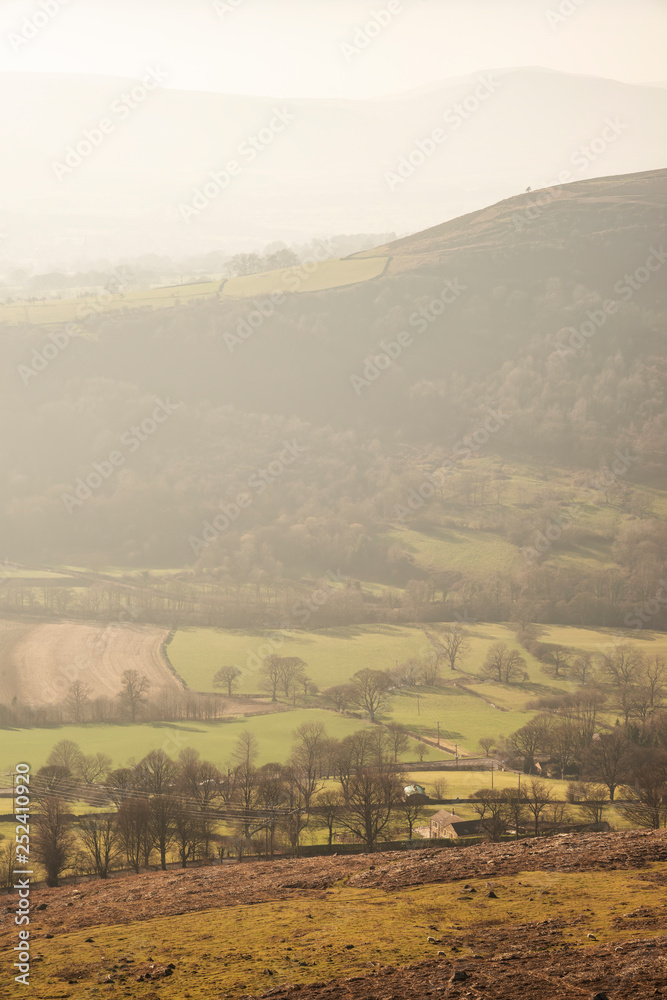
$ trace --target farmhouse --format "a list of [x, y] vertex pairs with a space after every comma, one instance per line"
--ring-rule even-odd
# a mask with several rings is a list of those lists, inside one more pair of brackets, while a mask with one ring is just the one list
[[469, 836], [478, 834], [481, 828], [479, 820], [465, 820], [457, 815], [444, 810], [440, 810], [430, 818], [429, 833], [430, 838], [444, 838], [455, 839], [462, 836]]

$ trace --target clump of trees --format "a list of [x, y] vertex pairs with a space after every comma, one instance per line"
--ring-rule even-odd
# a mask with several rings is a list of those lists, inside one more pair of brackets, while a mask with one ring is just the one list
[[[285, 762], [258, 763], [259, 748], [255, 736], [246, 730], [238, 737], [227, 768], [222, 770], [188, 747], [174, 759], [161, 749], [149, 751], [140, 761], [116, 768], [104, 754], [85, 755], [74, 741], [64, 740], [54, 746], [46, 765], [37, 772], [31, 785], [39, 808], [35, 817], [35, 852], [50, 885], [56, 885], [63, 872], [74, 870], [107, 878], [114, 869], [127, 866], [136, 871], [153, 863], [164, 869], [174, 856], [182, 866], [228, 852], [240, 857], [250, 852], [272, 855], [278, 850], [298, 855], [304, 832], [309, 826], [327, 829], [329, 844], [337, 833], [358, 840], [371, 850], [399, 828], [411, 838], [422, 802], [406, 802], [400, 757], [411, 744], [402, 726], [370, 727], [339, 740], [330, 738], [321, 722], [305, 722], [293, 732], [290, 752]], [[71, 816], [70, 805], [82, 799], [109, 809], [80, 817]], [[223, 835], [218, 831], [221, 824], [233, 832]]]

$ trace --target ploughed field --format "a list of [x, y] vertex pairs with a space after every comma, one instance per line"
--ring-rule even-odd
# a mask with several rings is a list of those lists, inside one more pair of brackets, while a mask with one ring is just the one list
[[[109, 996], [188, 998], [294, 997], [303, 998], [421, 998], [425, 996], [507, 998], [589, 998], [604, 991], [610, 1000], [636, 1000], [665, 995], [667, 980], [667, 833], [641, 830], [622, 833], [571, 835], [495, 845], [239, 864], [97, 879], [54, 889], [34, 888], [31, 898], [31, 996], [42, 998]], [[9, 984], [17, 897], [6, 897], [0, 935], [5, 982]]]
[[154, 627], [125, 624], [98, 625], [69, 622], [30, 624], [18, 621], [0, 620], [0, 685], [5, 703], [9, 704], [15, 696], [20, 701], [35, 706], [54, 704], [62, 700], [72, 682], [79, 680], [87, 684], [93, 697], [102, 696], [115, 697], [121, 689], [123, 672], [132, 668], [147, 677], [152, 689], [167, 688], [182, 691], [182, 686], [170, 669], [162, 653], [162, 645], [168, 634], [167, 630]]

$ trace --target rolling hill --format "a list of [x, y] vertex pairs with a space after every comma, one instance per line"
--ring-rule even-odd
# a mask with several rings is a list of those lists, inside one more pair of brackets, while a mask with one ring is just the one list
[[[43, 260], [45, 267], [61, 266], [85, 253], [91, 256], [149, 252], [181, 254], [185, 244], [193, 253], [221, 246], [229, 250], [250, 249], [270, 239], [304, 240], [339, 231], [414, 232], [441, 218], [460, 216], [525, 189], [555, 183], [565, 171], [569, 181], [654, 168], [667, 159], [663, 125], [667, 111], [667, 90], [532, 68], [482, 71], [422, 91], [374, 100], [286, 100], [170, 90], [168, 75], [154, 65], [146, 74], [146, 85], [136, 80], [68, 74], [0, 73], [0, 130], [12, 138], [12, 156], [3, 165], [4, 190], [12, 195], [0, 201], [0, 222], [7, 257]], [[223, 176], [217, 192], [211, 175], [222, 174], [234, 160], [240, 172], [231, 178]], [[447, 137], [436, 144], [431, 137], [437, 128]]]

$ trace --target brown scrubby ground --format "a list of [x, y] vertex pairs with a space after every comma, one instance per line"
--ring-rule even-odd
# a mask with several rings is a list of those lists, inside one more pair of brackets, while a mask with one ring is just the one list
[[[146, 927], [145, 921], [158, 921], [162, 931], [183, 922], [183, 940], [187, 940], [186, 921], [200, 913], [202, 926], [207, 926], [206, 911], [245, 913], [256, 922], [279, 901], [302, 906], [304, 937], [316, 907], [333, 907], [332, 888], [364, 902], [382, 892], [389, 899], [408, 895], [424, 921], [439, 884], [448, 895], [445, 912], [450, 921], [466, 910], [466, 918], [434, 932], [430, 944], [420, 929], [426, 961], [404, 963], [372, 952], [372, 939], [363, 958], [359, 941], [355, 952], [341, 952], [356, 959], [352, 976], [338, 974], [329, 981], [308, 982], [308, 969], [295, 969], [291, 980], [266, 968], [266, 988], [259, 989], [248, 968], [248, 987], [201, 991], [203, 979], [184, 981], [188, 956], [171, 971], [161, 958], [150, 968], [138, 953], [119, 967], [117, 957], [108, 984], [103, 978], [83, 986], [84, 972], [80, 968], [70, 986], [49, 995], [63, 997], [107, 995], [174, 998], [260, 996], [306, 1000], [317, 997], [333, 1000], [410, 1000], [427, 996], [490, 998], [494, 1000], [591, 997], [603, 990], [611, 1000], [643, 1000], [667, 995], [667, 833], [639, 830], [620, 833], [571, 835], [495, 845], [248, 863], [121, 876], [32, 891], [32, 934], [36, 944], [48, 959], [48, 946], [70, 938], [78, 950], [84, 934], [94, 932], [96, 941], [105, 941], [103, 928]], [[621, 906], [630, 895], [625, 889], [610, 902], [604, 940], [596, 941], [586, 912], [572, 911], [573, 900], [537, 892], [552, 879], [568, 877], [573, 885], [604, 884], [615, 876], [632, 873], [632, 908]], [[11, 953], [17, 931], [12, 921], [17, 897], [5, 898], [0, 944], [5, 957]], [[497, 886], [503, 905], [513, 899], [514, 915], [499, 920], [489, 916], [487, 893]], [[195, 937], [196, 969], [216, 982], [212, 956], [199, 953]], [[146, 992], [145, 973], [150, 969], [151, 982], [160, 983], [160, 994]], [[321, 961], [297, 963], [312, 967], [311, 980], [326, 968]], [[472, 882], [478, 890], [470, 908], [464, 892]], [[230, 954], [224, 950], [216, 958], [221, 974]], [[467, 973], [462, 982], [450, 982], [454, 971]], [[112, 953], [106, 940], [105, 955]]]

